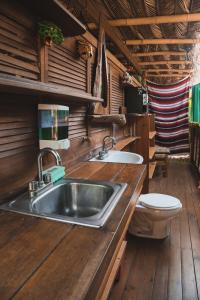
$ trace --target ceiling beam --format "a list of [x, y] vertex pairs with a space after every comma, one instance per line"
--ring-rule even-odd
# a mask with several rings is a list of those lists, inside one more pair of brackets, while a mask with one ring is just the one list
[[190, 14], [173, 15], [163, 16], [146, 17], [138, 18], [120, 19], [114, 20], [110, 20], [109, 23], [112, 26], [129, 26], [148, 25], [157, 24], [174, 23], [191, 22], [200, 21], [200, 13], [192, 13]]
[[159, 72], [163, 72], [172, 73], [170, 72], [176, 73], [174, 72], [179, 73], [191, 73], [195, 70], [191, 69], [182, 69], [184, 70], [178, 69], [149, 69], [144, 71], [146, 72], [144, 73]]
[[144, 57], [155, 56], [159, 56], [164, 55], [162, 56], [168, 55], [172, 55], [181, 56], [186, 55], [186, 51], [154, 51], [152, 52], [137, 52], [132, 54], [134, 58], [135, 57]]
[[146, 74], [146, 77], [186, 77], [190, 75], [188, 74], [189, 75], [185, 74], [153, 74], [155, 75], [151, 74]]
[[191, 64], [193, 63], [191, 61], [179, 60], [164, 60], [162, 61], [151, 61], [139, 62], [137, 63], [141, 66], [150, 65], [162, 65], [166, 64], [167, 65], [176, 64], [180, 65]]
[[[142, 17], [143, 18], [131, 18], [121, 19], [109, 20], [108, 23], [112, 26], [131, 26], [146, 25], [161, 24], [172, 23], [193, 22], [200, 21], [200, 13], [193, 13], [191, 14], [172, 15], [164, 16]], [[91, 29], [96, 29], [97, 27], [95, 23], [88, 23], [87, 26]]]
[[126, 40], [125, 43], [127, 45], [139, 45], [156, 44], [165, 44], [163, 45], [170, 44], [176, 44], [174, 45], [181, 44], [199, 44], [200, 42], [200, 38], [196, 38], [198, 39], [152, 39], [134, 40]]

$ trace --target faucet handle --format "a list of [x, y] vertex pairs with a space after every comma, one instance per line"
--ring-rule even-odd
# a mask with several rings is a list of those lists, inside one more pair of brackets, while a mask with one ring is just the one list
[[45, 184], [51, 183], [52, 182], [52, 178], [51, 173], [47, 173], [43, 175], [43, 179]]
[[29, 191], [36, 191], [38, 189], [39, 185], [38, 181], [32, 181], [30, 182], [29, 183]]

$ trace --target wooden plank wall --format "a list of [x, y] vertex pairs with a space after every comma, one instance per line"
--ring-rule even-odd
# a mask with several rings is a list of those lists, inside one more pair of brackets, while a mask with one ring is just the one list
[[[36, 174], [36, 158], [38, 149], [37, 126], [37, 102], [43, 102], [41, 98], [22, 95], [11, 95], [8, 90], [7, 94], [0, 94], [0, 202], [7, 196], [11, 195], [20, 188], [28, 183]], [[4, 4], [0, 6], [0, 72], [14, 76], [36, 80], [43, 78], [40, 73], [39, 53], [38, 42], [35, 29], [36, 29], [37, 23], [31, 13], [18, 6], [17, 1], [13, 1], [12, 7], [9, 6], [11, 2], [3, 1]], [[75, 38], [70, 38], [65, 41], [65, 45], [59, 46], [55, 46], [45, 52], [48, 53], [47, 66], [47, 74], [45, 81], [60, 85], [65, 85], [74, 89], [90, 93], [93, 80], [94, 68], [94, 58], [89, 64], [77, 57], [76, 42]], [[61, 151], [62, 158], [67, 166], [71, 166], [79, 159], [81, 159], [95, 149], [101, 146], [103, 137], [110, 134], [115, 134], [118, 138], [123, 136], [123, 129], [116, 127], [114, 131], [112, 126], [91, 126], [90, 131], [90, 135], [88, 138], [87, 115], [88, 104], [75, 104], [66, 101], [66, 105], [69, 105], [70, 112], [69, 123], [69, 137], [71, 141], [71, 146], [69, 150], [65, 151]], [[111, 103], [108, 104], [110, 113], [119, 113], [119, 107], [123, 105], [124, 95], [120, 83], [120, 78], [123, 72], [109, 61], [109, 70], [111, 70], [109, 92]]]
[[[35, 166], [37, 149], [38, 149], [37, 126], [37, 120], [36, 105], [31, 99], [21, 95], [13, 95], [1, 94], [0, 113], [0, 186], [0, 200], [7, 196], [11, 196], [14, 190], [16, 190], [26, 182], [30, 181], [35, 175], [36, 170]], [[17, 104], [20, 100], [21, 105]]]

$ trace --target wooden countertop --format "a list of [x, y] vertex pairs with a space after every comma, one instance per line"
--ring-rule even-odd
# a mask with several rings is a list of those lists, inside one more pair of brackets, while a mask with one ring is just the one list
[[88, 178], [98, 180], [108, 180], [114, 182], [127, 182], [128, 186], [103, 229], [97, 229], [62, 223], [10, 212], [1, 211], [0, 216], [0, 286], [0, 299], [3, 300], [12, 298], [17, 299], [41, 299], [45, 300], [66, 299], [71, 299], [76, 300], [81, 299], [94, 300], [109, 262], [112, 256], [118, 241], [125, 222], [130, 214], [130, 211], [133, 207], [146, 174], [146, 168], [142, 165], [131, 165], [110, 163], [104, 164], [97, 162], [83, 162], [67, 176], [78, 178]]

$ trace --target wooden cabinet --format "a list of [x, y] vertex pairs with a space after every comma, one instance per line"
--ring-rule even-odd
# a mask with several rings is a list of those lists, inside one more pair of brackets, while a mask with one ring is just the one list
[[123, 257], [125, 253], [127, 242], [128, 241], [123, 240], [122, 242], [121, 240], [117, 247], [112, 259], [109, 265], [106, 273], [104, 278], [100, 289], [97, 296], [96, 300], [105, 300], [109, 299], [109, 295], [116, 278], [120, 267], [122, 262]]
[[151, 179], [155, 170], [156, 164], [154, 160], [155, 150], [155, 137], [156, 133], [155, 128], [155, 124], [154, 115], [152, 114], [128, 114], [129, 126], [130, 124], [131, 131], [133, 136], [137, 136], [140, 137], [134, 145], [134, 149], [133, 150], [137, 153], [143, 156], [144, 160], [144, 164], [146, 164], [148, 168], [147, 169], [147, 176], [144, 185], [143, 193], [148, 193], [149, 189], [149, 179]]

